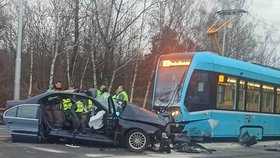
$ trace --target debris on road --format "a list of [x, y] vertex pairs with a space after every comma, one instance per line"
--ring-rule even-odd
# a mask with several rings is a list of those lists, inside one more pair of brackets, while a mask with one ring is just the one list
[[208, 149], [199, 144], [194, 142], [189, 141], [187, 142], [181, 143], [177, 143], [174, 147], [174, 149], [178, 152], [194, 153], [200, 153], [205, 152], [211, 154], [213, 154], [211, 153], [216, 150], [211, 149]]
[[265, 149], [265, 151], [269, 151], [280, 152], [280, 149], [272, 148], [267, 148], [269, 149]]
[[173, 149], [177, 151], [178, 152], [195, 153], [204, 153], [202, 152], [212, 154], [213, 151], [216, 151], [212, 149], [208, 149], [198, 143], [191, 141], [189, 137], [182, 135], [178, 138], [174, 139], [174, 145]]
[[171, 139], [170, 141], [165, 133], [163, 133], [162, 135], [161, 144], [160, 142], [159, 152], [163, 152], [164, 154], [164, 152], [169, 153], [171, 153], [171, 149], [170, 145], [171, 143]]
[[242, 145], [245, 145], [243, 146], [249, 147], [257, 143], [256, 136], [250, 136], [248, 132], [248, 131], [244, 133], [239, 139], [239, 143]]

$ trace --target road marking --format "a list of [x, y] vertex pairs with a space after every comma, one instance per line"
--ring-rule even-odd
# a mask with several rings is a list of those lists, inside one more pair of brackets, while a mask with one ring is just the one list
[[[86, 157], [98, 158], [103, 157], [113, 157], [113, 155], [109, 154], [85, 154]], [[114, 155], [114, 157], [115, 157], [115, 156]]]
[[148, 157], [157, 158], [170, 158], [171, 156], [174, 157], [174, 156], [177, 157], [187, 158], [200, 157], [205, 157], [205, 155], [192, 154], [186, 153], [188, 154], [184, 153], [180, 153], [174, 152], [171, 154], [173, 155], [160, 153], [156, 154], [146, 154], [148, 155], [144, 154], [138, 155], [139, 154], [135, 155], [131, 154], [132, 155], [124, 155], [108, 154], [85, 154], [86, 157], [93, 158], [113, 157], [116, 158], [144, 158]]
[[76, 148], [80, 148], [80, 146], [71, 144], [66, 144], [66, 147]]
[[31, 147], [30, 145], [30, 148], [37, 150], [48, 152], [55, 153], [67, 153], [65, 151], [52, 149], [39, 147]]
[[[207, 148], [215, 149], [219, 149], [223, 148], [224, 149], [228, 148], [231, 149], [236, 148], [234, 149], [243, 148], [245, 147], [241, 145], [237, 142], [225, 143], [217, 143], [213, 142], [215, 143], [198, 143], [201, 145]], [[280, 144], [280, 141], [276, 140], [278, 141], [260, 141], [256, 144], [253, 146], [265, 146], [263, 145], [267, 146], [276, 145]]]

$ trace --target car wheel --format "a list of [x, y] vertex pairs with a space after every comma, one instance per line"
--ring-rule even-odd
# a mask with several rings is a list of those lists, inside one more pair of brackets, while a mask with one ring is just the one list
[[129, 151], [136, 152], [141, 152], [145, 150], [149, 144], [150, 142], [150, 140], [147, 133], [142, 130], [138, 129], [133, 129], [127, 133], [125, 140], [126, 147], [127, 147]]

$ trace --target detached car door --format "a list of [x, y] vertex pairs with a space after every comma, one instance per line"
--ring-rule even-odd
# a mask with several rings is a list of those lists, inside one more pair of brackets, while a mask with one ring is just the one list
[[22, 104], [11, 108], [4, 113], [3, 119], [11, 134], [12, 140], [14, 141], [33, 142], [38, 140], [39, 126], [40, 105], [38, 104]]

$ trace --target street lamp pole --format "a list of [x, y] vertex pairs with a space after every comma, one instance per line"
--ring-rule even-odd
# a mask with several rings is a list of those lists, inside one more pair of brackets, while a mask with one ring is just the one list
[[16, 60], [15, 67], [15, 72], [14, 89], [14, 98], [15, 100], [19, 100], [20, 98], [20, 86], [21, 68], [21, 55], [22, 37], [22, 30], [23, 12], [23, 1], [25, 0], [18, 0], [19, 8], [18, 12], [19, 10], [18, 16], [19, 14], [18, 23], [18, 31], [17, 48]]

